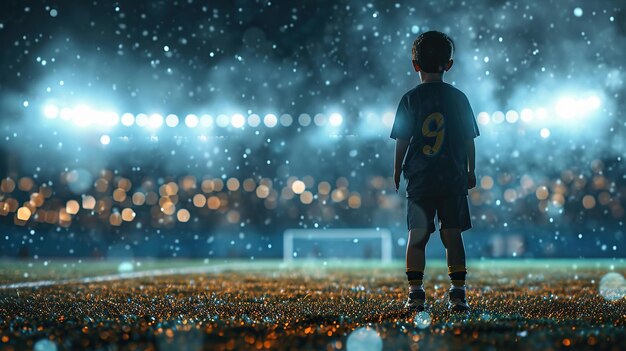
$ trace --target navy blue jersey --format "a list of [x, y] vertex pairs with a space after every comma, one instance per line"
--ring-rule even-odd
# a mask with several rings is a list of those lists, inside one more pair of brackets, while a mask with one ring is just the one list
[[407, 181], [407, 197], [466, 195], [468, 185], [466, 140], [477, 137], [479, 132], [472, 109], [465, 94], [445, 82], [430, 82], [420, 84], [405, 94], [399, 103], [390, 137], [394, 139], [410, 140], [408, 150], [402, 168], [404, 176]]

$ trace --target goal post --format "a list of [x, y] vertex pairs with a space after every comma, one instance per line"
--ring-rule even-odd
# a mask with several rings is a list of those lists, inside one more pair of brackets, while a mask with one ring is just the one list
[[[352, 229], [289, 229], [284, 232], [283, 239], [283, 256], [284, 262], [289, 263], [293, 262], [295, 258], [303, 257], [306, 259], [328, 259], [333, 257], [322, 257], [326, 248], [334, 249], [345, 253], [350, 244], [353, 245], [363, 241], [380, 240], [380, 255], [382, 263], [390, 263], [392, 260], [392, 236], [389, 230], [380, 228], [356, 228]], [[318, 253], [305, 252], [308, 245], [317, 248]], [[379, 247], [366, 246], [367, 252], [377, 252]], [[320, 243], [333, 246], [319, 246]], [[302, 244], [295, 244], [299, 242]]]

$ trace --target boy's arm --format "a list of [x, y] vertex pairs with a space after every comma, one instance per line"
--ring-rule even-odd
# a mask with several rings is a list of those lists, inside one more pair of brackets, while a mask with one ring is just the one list
[[476, 186], [475, 165], [475, 148], [474, 139], [466, 139], [467, 160], [468, 164], [468, 189], [472, 189]]
[[398, 192], [403, 161], [407, 151], [409, 144], [409, 140], [406, 140], [398, 138], [396, 141], [395, 153], [394, 166], [394, 180], [395, 188], [396, 192]]

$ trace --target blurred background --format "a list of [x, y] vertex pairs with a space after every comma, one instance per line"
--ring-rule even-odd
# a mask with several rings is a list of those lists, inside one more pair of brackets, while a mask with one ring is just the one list
[[[334, 256], [379, 257], [383, 249], [376, 237], [359, 237], [359, 232], [390, 233], [393, 258], [403, 259], [406, 242], [406, 199], [392, 188], [394, 140], [388, 138], [399, 97], [420, 82], [411, 65], [411, 45], [416, 36], [427, 30], [443, 30], [455, 40], [454, 66], [444, 79], [466, 93], [473, 107], [481, 133], [476, 140], [478, 187], [469, 193], [474, 228], [464, 234], [468, 257], [625, 257], [626, 125], [624, 114], [624, 48], [626, 44], [626, 21], [622, 1], [442, 1], [428, 5], [420, 2], [362, 1], [233, 1], [208, 4], [200, 1], [6, 1], [0, 5], [0, 60], [0, 256], [33, 259], [48, 257], [107, 258], [169, 257], [258, 259], [283, 257], [283, 232], [297, 228], [343, 234], [343, 245], [321, 237], [295, 246], [301, 257], [314, 257], [334, 248]], [[444, 257], [439, 239], [433, 238], [429, 254]], [[347, 235], [338, 229], [356, 229]]]

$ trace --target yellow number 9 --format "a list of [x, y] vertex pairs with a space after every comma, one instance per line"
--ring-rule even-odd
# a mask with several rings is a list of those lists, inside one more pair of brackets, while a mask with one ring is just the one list
[[443, 143], [445, 133], [444, 118], [442, 114], [437, 112], [431, 114], [424, 120], [422, 128], [422, 132], [424, 137], [436, 137], [434, 145], [424, 145], [422, 152], [427, 156], [433, 156], [437, 154], [440, 150]]

